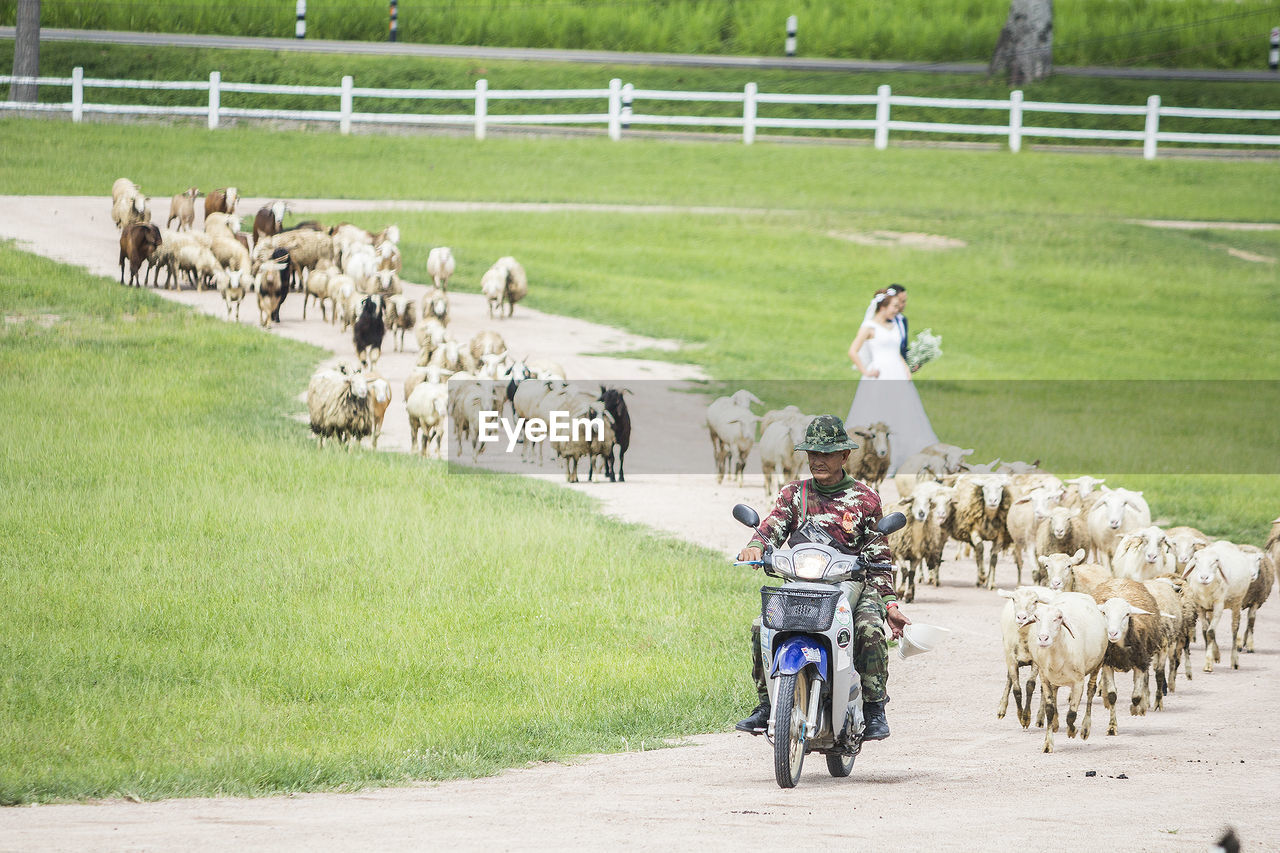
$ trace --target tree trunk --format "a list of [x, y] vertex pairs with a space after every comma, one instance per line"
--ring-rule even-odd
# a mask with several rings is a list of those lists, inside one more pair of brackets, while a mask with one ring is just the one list
[[[13, 76], [37, 77], [39, 72], [39, 50], [41, 1], [37, 0], [18, 0], [17, 10], [13, 67]], [[10, 101], [34, 103], [37, 99], [37, 86], [33, 83], [13, 83], [10, 87]]]
[[1000, 34], [989, 68], [991, 74], [1006, 73], [1011, 86], [1018, 86], [1048, 77], [1052, 70], [1053, 13], [1052, 0], [1011, 0], [1009, 16]]

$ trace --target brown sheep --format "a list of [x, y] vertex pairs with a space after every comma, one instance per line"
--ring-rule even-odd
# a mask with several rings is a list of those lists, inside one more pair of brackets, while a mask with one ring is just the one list
[[1186, 582], [1179, 576], [1167, 575], [1142, 581], [1143, 586], [1150, 592], [1160, 608], [1161, 619], [1165, 630], [1163, 647], [1155, 668], [1157, 687], [1157, 709], [1162, 706], [1160, 695], [1175, 691], [1178, 667], [1185, 657], [1187, 678], [1191, 681], [1190, 647], [1194, 637], [1197, 615], [1193, 602], [1181, 593]]
[[179, 222], [176, 230], [181, 231], [185, 229], [189, 231], [193, 229], [195, 210], [193, 201], [201, 195], [197, 187], [190, 187], [189, 189], [172, 197], [170, 207], [170, 213], [166, 223], [166, 229], [175, 219]]
[[1104, 706], [1110, 710], [1109, 736], [1117, 733], [1115, 671], [1132, 671], [1134, 678], [1130, 714], [1134, 716], [1144, 716], [1149, 706], [1151, 661], [1161, 646], [1163, 633], [1157, 601], [1141, 583], [1125, 579], [1114, 579], [1100, 583], [1092, 593], [1106, 617], [1108, 645], [1102, 668], [1102, 694]]
[[864, 427], [855, 427], [850, 430], [850, 437], [858, 446], [850, 455], [846, 468], [854, 478], [862, 481], [873, 488], [878, 488], [887, 475], [890, 459], [890, 439], [888, 426], [881, 421]]
[[1089, 547], [1088, 534], [1084, 519], [1078, 507], [1057, 506], [1051, 509], [1047, 518], [1043, 519], [1037, 527], [1034, 548], [1035, 558], [1055, 553], [1073, 554], [1079, 549]]
[[226, 187], [213, 190], [206, 196], [204, 209], [206, 220], [212, 213], [222, 213], [234, 215], [239, 198], [237, 189], [233, 187]]
[[[1007, 527], [1007, 516], [1013, 500], [1009, 478], [1003, 475], [991, 474], [965, 474], [956, 480], [954, 501], [955, 513], [950, 526], [950, 536], [973, 546], [977, 568], [977, 587], [985, 586], [989, 589], [995, 589], [995, 570], [999, 552], [1008, 549], [1012, 543]], [[988, 542], [990, 546], [989, 568], [984, 569], [983, 558]]]
[[[120, 235], [119, 244], [120, 284], [125, 285], [124, 271], [126, 259], [130, 267], [129, 286], [141, 286], [138, 279], [138, 273], [143, 261], [155, 266], [154, 254], [161, 245], [162, 240], [159, 228], [152, 223], [134, 223], [124, 225]], [[145, 272], [142, 278], [144, 284], [147, 279]]]

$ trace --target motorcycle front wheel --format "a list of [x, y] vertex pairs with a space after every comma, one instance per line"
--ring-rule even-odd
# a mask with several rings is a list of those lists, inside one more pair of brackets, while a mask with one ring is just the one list
[[783, 788], [794, 788], [800, 779], [805, 751], [805, 743], [801, 735], [803, 725], [807, 719], [810, 693], [808, 672], [780, 676], [778, 688], [774, 730], [775, 774], [777, 783]]

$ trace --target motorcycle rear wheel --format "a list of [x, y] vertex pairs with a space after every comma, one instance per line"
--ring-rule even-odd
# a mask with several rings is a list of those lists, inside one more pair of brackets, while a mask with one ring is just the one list
[[774, 757], [776, 782], [783, 788], [794, 788], [800, 779], [805, 751], [805, 741], [800, 736], [802, 726], [807, 719], [810, 690], [810, 678], [805, 670], [800, 673], [780, 676], [777, 694], [777, 706], [774, 721]]
[[851, 774], [856, 758], [856, 754], [850, 755], [844, 755], [837, 753], [830, 753], [826, 755], [827, 766], [831, 776], [838, 778], [843, 778], [847, 777]]

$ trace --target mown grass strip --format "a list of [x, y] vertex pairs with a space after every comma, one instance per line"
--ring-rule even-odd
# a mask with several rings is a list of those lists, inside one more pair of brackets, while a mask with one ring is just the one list
[[[800, 56], [933, 61], [988, 61], [1007, 15], [1008, 4], [912, 0], [896, 3], [849, 4], [815, 0], [667, 0], [658, 3], [633, 0], [522, 0], [511, 4], [482, 0], [441, 0], [400, 5], [399, 40], [424, 43], [774, 56], [783, 54], [784, 23], [789, 15], [798, 15]], [[1212, 0], [1156, 0], [1142, 4], [1084, 0], [1055, 8], [1055, 60], [1061, 64], [1106, 64], [1181, 67], [1262, 68], [1272, 7], [1266, 0], [1246, 0], [1226, 6]], [[80, 0], [44, 0], [41, 22], [50, 27], [293, 37], [295, 20], [293, 0], [229, 4], [206, 0], [157, 2]], [[388, 37], [388, 6], [375, 0], [311, 0], [307, 8], [307, 35], [311, 38], [380, 41]], [[0, 1], [0, 24], [13, 25], [17, 0]]]
[[8, 804], [84, 797], [261, 794], [477, 775], [530, 761], [621, 748], [725, 726], [740, 705], [741, 631], [751, 612], [751, 583], [712, 554], [597, 515], [590, 500], [551, 485], [509, 477], [447, 475], [445, 467], [405, 455], [317, 450], [297, 421], [298, 395], [320, 351], [191, 313], [157, 298], [0, 246], [0, 359], [8, 379], [0, 388], [0, 483], [8, 499], [0, 510], [0, 595], [6, 603], [0, 650], [0, 802]]

